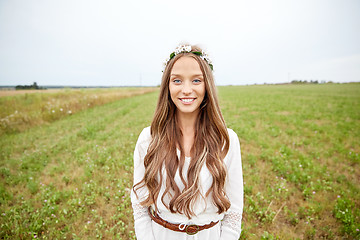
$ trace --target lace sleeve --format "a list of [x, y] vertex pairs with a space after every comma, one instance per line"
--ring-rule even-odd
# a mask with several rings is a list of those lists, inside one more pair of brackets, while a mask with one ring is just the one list
[[134, 219], [134, 221], [136, 221], [144, 217], [148, 217], [148, 211], [147, 207], [145, 207], [139, 204], [140, 203], [134, 203], [136, 204], [132, 204]]
[[241, 224], [242, 214], [235, 212], [230, 212], [226, 214], [225, 215], [222, 221], [222, 225], [223, 227], [227, 227], [235, 231], [239, 234], [241, 233]]

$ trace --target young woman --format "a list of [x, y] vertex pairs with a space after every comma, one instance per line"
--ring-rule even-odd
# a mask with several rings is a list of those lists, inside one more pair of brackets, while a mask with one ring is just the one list
[[227, 129], [219, 107], [212, 71], [213, 66], [206, 53], [196, 46], [183, 45], [178, 47], [175, 52], [171, 53], [170, 58], [166, 61], [160, 88], [160, 93], [154, 117], [150, 127], [143, 129], [136, 144], [134, 155], [134, 185], [131, 195], [134, 216], [135, 232], [138, 240], [179, 240], [183, 239], [226, 240], [238, 239], [241, 232], [241, 222], [243, 207], [243, 185], [240, 146], [236, 133], [232, 129]]

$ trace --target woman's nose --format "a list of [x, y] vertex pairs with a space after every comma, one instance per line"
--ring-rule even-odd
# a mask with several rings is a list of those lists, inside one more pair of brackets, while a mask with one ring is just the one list
[[192, 92], [192, 88], [190, 83], [186, 82], [185, 82], [182, 89], [183, 94], [191, 94]]

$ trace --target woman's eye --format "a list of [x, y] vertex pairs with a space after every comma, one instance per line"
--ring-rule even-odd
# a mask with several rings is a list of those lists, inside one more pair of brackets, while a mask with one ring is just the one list
[[181, 82], [181, 80], [177, 79], [175, 79], [172, 81], [176, 84], [180, 84]]
[[196, 79], [192, 81], [195, 83], [200, 83], [202, 81], [200, 79]]

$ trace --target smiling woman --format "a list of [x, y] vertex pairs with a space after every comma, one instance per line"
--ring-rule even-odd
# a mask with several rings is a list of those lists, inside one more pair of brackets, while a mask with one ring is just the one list
[[177, 114], [189, 114], [198, 115], [199, 107], [203, 100], [205, 95], [205, 85], [203, 80], [203, 76], [199, 65], [195, 59], [191, 57], [182, 57], [175, 63], [171, 72], [170, 79], [169, 88], [171, 99], [178, 109]]
[[131, 197], [135, 222], [135, 232], [138, 239], [181, 239], [234, 240], [239, 238], [241, 230], [241, 222], [243, 207], [243, 185], [240, 146], [238, 138], [234, 131], [227, 129], [219, 107], [212, 71], [213, 67], [206, 53], [196, 46], [185, 45], [177, 48], [171, 55], [166, 64], [161, 83], [159, 100], [151, 126], [144, 129], [141, 133], [137, 142], [134, 154], [134, 185]]

